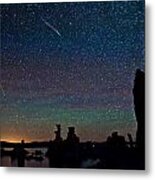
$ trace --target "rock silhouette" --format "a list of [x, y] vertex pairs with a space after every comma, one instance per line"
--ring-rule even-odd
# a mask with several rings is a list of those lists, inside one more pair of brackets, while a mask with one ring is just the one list
[[142, 162], [141, 163], [144, 167], [145, 161], [145, 76], [144, 72], [143, 72], [139, 69], [137, 69], [135, 78], [134, 83], [133, 93], [134, 97], [134, 106], [136, 118], [137, 124], [136, 142], [136, 146], [137, 146], [138, 153]]
[[[139, 69], [137, 69], [135, 77], [133, 90], [134, 102], [133, 101], [136, 118], [137, 126], [136, 141], [134, 142], [131, 134], [127, 132], [128, 140], [127, 142], [124, 136], [120, 135], [117, 131], [112, 132], [112, 134], [108, 137], [106, 142], [102, 142], [100, 143], [88, 141], [89, 142], [80, 142], [80, 138], [76, 135], [75, 126], [68, 127], [67, 137], [64, 140], [61, 136], [61, 124], [56, 124], [55, 136], [54, 140], [48, 142], [32, 143], [25, 143], [24, 140], [19, 143], [14, 144], [14, 143], [1, 142], [1, 157], [6, 156], [10, 156], [13, 162], [17, 159], [17, 164], [20, 168], [25, 166], [25, 160], [32, 160], [30, 159], [41, 161], [44, 159], [42, 152], [36, 150], [34, 154], [28, 156], [27, 153], [28, 153], [25, 148], [47, 147], [46, 157], [47, 157], [49, 161], [49, 167], [62, 168], [86, 168], [109, 169], [138, 169], [142, 170], [145, 169], [145, 74]], [[15, 148], [11, 151], [5, 150], [5, 147], [12, 147]]]

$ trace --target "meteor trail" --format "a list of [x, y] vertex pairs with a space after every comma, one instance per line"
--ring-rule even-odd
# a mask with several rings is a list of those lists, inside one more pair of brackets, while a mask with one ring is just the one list
[[60, 37], [61, 37], [61, 35], [57, 29], [48, 22], [43, 18], [40, 19], [45, 23], [46, 27], [47, 26], [52, 30]]

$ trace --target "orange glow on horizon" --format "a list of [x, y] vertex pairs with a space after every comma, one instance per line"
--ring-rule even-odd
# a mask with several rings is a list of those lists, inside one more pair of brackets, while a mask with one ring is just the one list
[[7, 139], [0, 139], [2, 141], [13, 143], [19, 143], [23, 140], [25, 141], [23, 142], [31, 142], [31, 141], [27, 139], [17, 139], [13, 138], [9, 138]]
[[21, 138], [1, 138], [0, 141], [8, 142], [13, 143], [21, 143], [21, 142], [23, 139], [25, 143], [36, 142], [49, 141], [52, 139], [43, 139], [39, 140], [35, 139]]

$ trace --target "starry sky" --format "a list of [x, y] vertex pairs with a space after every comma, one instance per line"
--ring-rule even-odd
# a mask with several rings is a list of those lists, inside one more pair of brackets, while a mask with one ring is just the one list
[[54, 139], [55, 124], [61, 123], [62, 127], [62, 137], [66, 138], [67, 126], [75, 126], [77, 135], [79, 136], [81, 141], [91, 140], [94, 141], [104, 141], [110, 133], [116, 130], [121, 134], [125, 136], [129, 131], [135, 137], [136, 122], [134, 113], [132, 91], [135, 73], [137, 68], [144, 70], [144, 1], [135, 1], [117, 2], [112, 2], [63, 3], [23, 4], [5, 4], [1, 5], [1, 76], [0, 90], [1, 96], [0, 100], [1, 112], [0, 120], [1, 132], [1, 140], [12, 141], [19, 141], [24, 138], [27, 141], [40, 141]]

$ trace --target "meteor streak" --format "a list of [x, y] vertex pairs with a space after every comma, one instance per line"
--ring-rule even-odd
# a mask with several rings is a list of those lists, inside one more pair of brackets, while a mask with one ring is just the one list
[[42, 20], [45, 24], [47, 26], [53, 31], [60, 37], [61, 37], [61, 35], [57, 29], [48, 22], [43, 18], [41, 18]]

